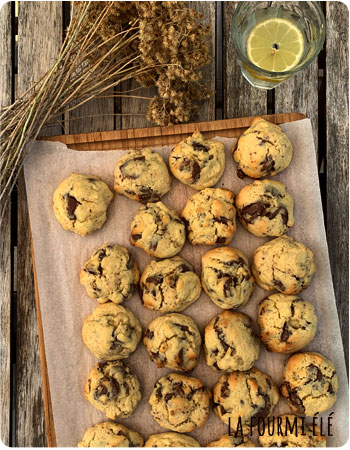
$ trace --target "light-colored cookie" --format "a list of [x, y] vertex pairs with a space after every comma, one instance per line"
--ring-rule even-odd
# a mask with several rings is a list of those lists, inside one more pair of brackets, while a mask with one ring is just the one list
[[[317, 426], [309, 426], [303, 422], [302, 418], [299, 417], [292, 414], [287, 414], [274, 418], [276, 426], [270, 425], [270, 433], [266, 432], [261, 436], [259, 436], [259, 442], [262, 447], [308, 447], [326, 447], [326, 436], [321, 435], [320, 428]], [[279, 420], [280, 426], [277, 425], [277, 420]], [[280, 432], [282, 429], [282, 435]]]
[[183, 314], [171, 313], [156, 318], [150, 323], [145, 331], [143, 342], [147, 349], [149, 356], [158, 368], [164, 367], [183, 372], [191, 371], [197, 363], [201, 346], [201, 338], [199, 330], [194, 321], [190, 317]]
[[261, 332], [261, 339], [269, 351], [289, 354], [298, 351], [311, 342], [315, 335], [317, 327], [317, 318], [312, 304], [293, 295], [273, 294], [260, 301], [258, 311], [258, 322]]
[[148, 148], [137, 150], [131, 150], [117, 162], [114, 173], [114, 190], [132, 199], [145, 204], [149, 202], [157, 202], [165, 194], [170, 190], [171, 180], [167, 167], [160, 154]]
[[105, 245], [94, 251], [92, 255], [86, 263], [80, 273], [80, 283], [85, 286], [88, 295], [101, 303], [111, 301], [117, 304], [129, 299], [135, 291], [140, 275], [136, 261], [126, 248], [115, 244], [113, 245]]
[[106, 220], [107, 209], [112, 200], [114, 195], [107, 185], [99, 177], [92, 175], [84, 175], [76, 173], [72, 173], [69, 177], [61, 182], [55, 191], [53, 197], [53, 208], [56, 218], [63, 228], [83, 236], [93, 232], [101, 228]]
[[230, 418], [230, 426], [232, 430], [236, 430], [240, 420], [242, 425], [243, 435], [250, 431], [250, 425], [256, 426], [259, 417], [266, 418], [270, 416], [279, 399], [278, 389], [270, 376], [253, 367], [251, 370], [243, 372], [237, 371], [230, 374], [223, 374], [214, 386], [213, 393], [214, 411], [223, 422], [228, 424]]
[[220, 447], [224, 448], [229, 447], [250, 447], [248, 448], [256, 447], [254, 443], [245, 436], [241, 436], [239, 435], [236, 437], [229, 435], [225, 434], [227, 435], [222, 435], [220, 439], [216, 441], [211, 442], [206, 446], [209, 447]]
[[173, 175], [183, 183], [190, 186], [195, 189], [200, 190], [207, 187], [212, 187], [218, 182], [224, 171], [225, 167], [225, 155], [224, 144], [218, 141], [210, 140], [205, 140], [203, 136], [199, 131], [195, 131], [193, 135], [176, 145], [171, 151], [169, 159], [169, 167]]
[[144, 446], [147, 447], [176, 447], [180, 448], [185, 447], [190, 447], [195, 448], [200, 446], [199, 442], [190, 436], [184, 434], [173, 432], [164, 432], [166, 433], [155, 434], [150, 436], [146, 442]]
[[83, 447], [87, 448], [91, 447], [95, 448], [112, 447], [142, 447], [144, 442], [144, 441], [140, 434], [120, 424], [110, 421], [98, 423], [88, 428], [83, 437], [82, 441], [78, 443], [78, 447]]
[[307, 288], [311, 284], [312, 277], [316, 270], [315, 266], [313, 253], [310, 249], [300, 242], [296, 241], [288, 236], [284, 235], [274, 239], [255, 249], [253, 256], [252, 272], [256, 281], [262, 289], [270, 291], [275, 289], [285, 294], [296, 294]]
[[180, 257], [175, 255], [175, 257], [158, 261], [152, 260], [146, 267], [141, 277], [140, 282], [141, 298], [145, 308], [165, 312], [180, 312], [196, 301], [199, 297], [201, 292], [201, 283], [199, 277], [194, 271], [192, 265]]
[[256, 236], [260, 237], [267, 236], [281, 236], [290, 228], [294, 225], [293, 206], [294, 203], [292, 198], [287, 192], [283, 183], [271, 180], [255, 180], [252, 184], [246, 185], [237, 195], [235, 200], [238, 216], [242, 225], [250, 232]]
[[284, 381], [281, 386], [281, 393], [286, 399], [290, 407], [294, 413], [308, 416], [312, 416], [325, 411], [332, 407], [337, 398], [338, 384], [338, 380], [333, 363], [319, 353], [311, 352], [305, 352], [301, 353], [297, 353], [289, 357], [283, 372]]
[[259, 342], [252, 328], [253, 324], [252, 320], [245, 314], [225, 310], [216, 317], [213, 318], [205, 328], [204, 341], [204, 346], [207, 364], [217, 370], [222, 370], [226, 372], [231, 372], [237, 370], [243, 371], [250, 369], [258, 358], [259, 352]]
[[266, 176], [273, 176], [280, 172], [289, 166], [292, 158], [293, 151], [291, 143], [287, 136], [280, 127], [260, 117], [253, 119], [252, 126], [248, 128], [239, 139], [233, 151], [233, 157], [238, 166], [237, 171], [237, 175], [242, 178], [246, 175], [253, 178], [260, 178]]
[[151, 406], [151, 413], [155, 420], [163, 427], [174, 431], [183, 432], [192, 432], [195, 428], [203, 426], [207, 419], [209, 414], [209, 392], [199, 379], [175, 373], [170, 373], [157, 381], [150, 397], [149, 402]]
[[91, 371], [86, 381], [84, 391], [85, 398], [97, 409], [101, 411], [110, 419], [125, 418], [130, 416], [141, 400], [141, 395], [139, 382], [135, 374], [121, 361], [108, 362], [98, 363]]
[[160, 258], [166, 258], [171, 257], [180, 252], [185, 242], [186, 236], [185, 225], [175, 210], [170, 209], [161, 202], [149, 203], [145, 206], [141, 207], [136, 213], [131, 223], [130, 229], [131, 229], [130, 243], [135, 246], [143, 249], [148, 254]]
[[219, 188], [206, 188], [191, 196], [181, 214], [185, 221], [187, 228], [189, 241], [192, 245], [203, 244], [207, 245], [224, 244], [229, 244], [233, 238], [236, 231], [236, 210], [234, 206], [234, 196], [233, 192], [227, 189]]
[[83, 341], [87, 347], [97, 358], [108, 361], [126, 358], [135, 350], [140, 340], [142, 332], [141, 326], [138, 320], [129, 309], [111, 302], [108, 302], [97, 306], [84, 322], [82, 332]]
[[213, 302], [218, 306], [224, 309], [238, 308], [245, 305], [248, 301], [254, 289], [254, 279], [251, 275], [247, 258], [240, 250], [230, 247], [220, 247], [207, 251], [202, 257], [202, 274], [201, 278], [203, 288]]

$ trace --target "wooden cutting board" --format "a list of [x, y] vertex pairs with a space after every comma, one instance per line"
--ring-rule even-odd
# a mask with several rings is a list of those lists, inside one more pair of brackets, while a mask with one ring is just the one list
[[[108, 150], [127, 149], [146, 147], [156, 147], [174, 144], [182, 140], [197, 130], [201, 131], [208, 139], [215, 136], [230, 137], [239, 137], [251, 124], [253, 117], [231, 119], [176, 125], [168, 127], [152, 127], [87, 133], [46, 137], [42, 137], [41, 140], [62, 142], [72, 149], [85, 151], [92, 150]], [[36, 307], [38, 324], [39, 345], [41, 360], [43, 399], [44, 401], [47, 442], [48, 447], [57, 447], [52, 408], [43, 334], [41, 315], [34, 254], [33, 255], [33, 268], [35, 288]], [[299, 113], [283, 113], [285, 114], [263, 115], [265, 119], [277, 124], [305, 119], [306, 115]]]

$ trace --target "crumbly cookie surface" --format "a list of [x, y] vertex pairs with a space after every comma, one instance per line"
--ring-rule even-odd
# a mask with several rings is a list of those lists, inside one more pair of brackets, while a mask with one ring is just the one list
[[92, 447], [94, 448], [99, 447], [142, 447], [144, 442], [144, 441], [140, 434], [120, 424], [110, 421], [98, 423], [88, 428], [83, 437], [82, 441], [78, 443], [78, 447], [83, 447], [87, 448]]
[[202, 257], [202, 285], [205, 291], [213, 302], [218, 306], [224, 309], [237, 308], [243, 306], [247, 303], [254, 288], [254, 279], [251, 275], [247, 258], [240, 250], [230, 247], [220, 247], [207, 251]]
[[255, 279], [261, 288], [269, 291], [275, 289], [285, 294], [297, 294], [308, 287], [316, 270], [315, 266], [313, 253], [310, 249], [300, 242], [296, 241], [288, 236], [284, 235], [274, 239], [255, 249], [253, 257], [252, 271]]
[[142, 330], [141, 326], [138, 320], [129, 309], [111, 302], [98, 305], [93, 311], [85, 320], [82, 331], [83, 341], [87, 347], [97, 358], [108, 361], [126, 358], [134, 352], [141, 338]]
[[80, 273], [80, 283], [85, 286], [88, 296], [102, 303], [109, 301], [119, 304], [130, 298], [136, 289], [139, 278], [139, 271], [136, 261], [126, 248], [115, 244], [113, 245], [105, 245], [94, 251], [92, 255], [86, 263]]
[[288, 167], [291, 161], [293, 152], [292, 146], [287, 136], [280, 127], [260, 117], [258, 117], [253, 120], [251, 127], [246, 130], [237, 142], [236, 146], [233, 150], [233, 158], [237, 164], [237, 175], [242, 178], [246, 175], [252, 178], [260, 178], [266, 176], [273, 176]]
[[211, 442], [206, 446], [209, 447], [251, 447], [256, 447], [254, 443], [250, 440], [249, 440], [247, 436], [239, 436], [235, 437], [230, 435], [225, 434], [227, 435], [222, 435], [220, 439], [216, 441]]
[[313, 352], [305, 352], [301, 353], [296, 353], [289, 358], [284, 369], [283, 374], [284, 381], [281, 386], [281, 393], [286, 399], [293, 412], [297, 414], [304, 414], [307, 416], [313, 416], [318, 413], [322, 413], [332, 407], [336, 400], [338, 387], [338, 380], [335, 368], [332, 362], [320, 354]]
[[206, 188], [195, 194], [189, 199], [181, 214], [185, 221], [188, 233], [188, 238], [192, 245], [203, 244], [210, 245], [230, 243], [233, 238], [236, 231], [236, 210], [234, 206], [234, 196], [233, 192], [227, 189], [219, 188]]
[[181, 432], [192, 432], [195, 428], [203, 426], [207, 419], [209, 414], [209, 393], [203, 384], [199, 379], [175, 373], [171, 373], [166, 376], [160, 378], [156, 383], [149, 400], [151, 407], [151, 413], [155, 420], [162, 426], [171, 430]]
[[196, 131], [193, 135], [182, 141], [173, 148], [170, 154], [169, 161], [169, 167], [173, 175], [183, 183], [190, 186], [195, 189], [200, 190], [207, 187], [212, 187], [218, 182], [224, 171], [225, 167], [225, 155], [224, 144], [218, 141], [210, 140], [205, 140], [203, 136], [200, 132]]
[[199, 277], [194, 271], [192, 265], [180, 257], [175, 255], [175, 257], [158, 261], [152, 260], [146, 267], [140, 279], [140, 284], [141, 298], [144, 306], [148, 309], [166, 312], [180, 312], [196, 301], [199, 297], [201, 292], [201, 283]]
[[145, 330], [143, 342], [147, 349], [149, 356], [158, 368], [165, 367], [178, 371], [187, 372], [193, 369], [197, 363], [201, 346], [201, 337], [197, 326], [194, 321], [190, 317], [183, 314], [173, 313], [158, 317], [151, 322]]
[[101, 228], [106, 221], [107, 209], [112, 200], [114, 195], [107, 185], [99, 177], [92, 175], [85, 175], [76, 173], [72, 173], [69, 177], [61, 182], [55, 191], [53, 197], [53, 208], [56, 218], [63, 228], [83, 236], [93, 232]]
[[243, 433], [246, 434], [250, 429], [250, 424], [252, 420], [252, 426], [257, 425], [257, 421], [259, 417], [265, 418], [269, 417], [278, 401], [279, 397], [278, 389], [270, 376], [253, 367], [251, 370], [242, 372], [236, 371], [230, 374], [223, 374], [214, 386], [213, 393], [214, 411], [223, 422], [229, 424], [229, 418], [231, 418], [231, 429], [235, 430], [240, 417], [241, 418]]
[[185, 242], [186, 236], [185, 225], [176, 211], [169, 208], [161, 202], [149, 203], [145, 206], [141, 207], [136, 213], [131, 223], [130, 229], [131, 229], [130, 243], [135, 246], [143, 249], [148, 254], [160, 258], [166, 258], [174, 256], [180, 252]]
[[287, 414], [280, 416], [280, 430], [282, 430], [282, 434], [278, 432], [278, 428], [275, 420], [275, 426], [272, 433], [272, 423], [271, 426], [271, 431], [272, 435], [266, 433], [258, 438], [259, 442], [262, 447], [326, 447], [326, 436], [322, 436], [318, 426], [313, 427], [306, 424], [303, 425], [302, 419], [292, 414]]
[[132, 199], [145, 204], [149, 202], [157, 202], [165, 194], [170, 190], [171, 182], [171, 178], [165, 163], [160, 154], [148, 148], [137, 150], [131, 150], [117, 162], [114, 173], [114, 190]]
[[262, 341], [270, 351], [283, 353], [287, 354], [298, 351], [311, 342], [315, 335], [317, 327], [317, 318], [312, 304], [293, 295], [274, 294], [260, 301], [258, 309], [258, 323], [260, 328]]
[[200, 446], [199, 442], [190, 436], [181, 433], [171, 432], [162, 433], [151, 435], [145, 443], [144, 447], [190, 447], [195, 448]]
[[121, 361], [108, 362], [98, 363], [91, 371], [86, 381], [84, 391], [85, 398], [97, 409], [103, 412], [110, 419], [114, 420], [118, 418], [125, 418], [130, 416], [141, 400], [140, 384], [135, 374]]
[[226, 372], [231, 372], [237, 370], [243, 371], [250, 369], [258, 358], [259, 352], [259, 342], [252, 328], [253, 322], [246, 314], [225, 310], [216, 317], [213, 318], [205, 328], [204, 341], [204, 346], [207, 364], [217, 370], [222, 370]]
[[294, 225], [293, 207], [294, 203], [292, 198], [287, 192], [283, 183], [271, 180], [255, 180], [253, 183], [246, 186], [236, 195], [235, 203], [239, 219], [242, 225], [250, 232], [258, 237], [267, 236], [281, 236], [290, 228]]

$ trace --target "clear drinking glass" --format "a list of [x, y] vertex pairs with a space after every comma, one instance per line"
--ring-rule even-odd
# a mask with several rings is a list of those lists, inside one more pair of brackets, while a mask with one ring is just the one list
[[[233, 40], [238, 56], [238, 60], [243, 76], [247, 79], [249, 83], [258, 88], [267, 89], [272, 89], [296, 73], [308, 66], [320, 52], [323, 46], [325, 38], [325, 19], [319, 3], [315, 1], [287, 1], [283, 2], [268, 1], [264, 2], [239, 2], [233, 15], [232, 26], [232, 34]], [[303, 54], [297, 65], [290, 70], [282, 72], [273, 72], [265, 70], [255, 65], [248, 59], [246, 45], [249, 34], [256, 24], [271, 17], [276, 17], [288, 20], [292, 22], [299, 28], [303, 35], [304, 41], [304, 49]]]

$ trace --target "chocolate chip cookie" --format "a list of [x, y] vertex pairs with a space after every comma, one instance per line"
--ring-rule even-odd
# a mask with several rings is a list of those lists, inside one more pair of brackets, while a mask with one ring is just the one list
[[299, 350], [306, 346], [314, 338], [317, 327], [317, 317], [314, 311], [313, 305], [309, 302], [292, 295], [274, 294], [260, 301], [258, 311], [258, 322], [261, 332], [261, 339], [269, 351], [288, 354]]
[[80, 273], [80, 283], [84, 285], [89, 296], [101, 303], [111, 301], [118, 304], [130, 298], [136, 289], [140, 274], [138, 268], [136, 261], [126, 248], [115, 244], [113, 245], [105, 245], [94, 251], [92, 255], [86, 263]]
[[166, 258], [171, 257], [180, 252], [185, 242], [186, 236], [185, 225], [175, 210], [170, 209], [161, 202], [149, 203], [139, 209], [133, 219], [130, 227], [131, 231], [130, 242], [134, 246], [142, 248], [148, 254], [160, 258]]
[[195, 189], [200, 190], [207, 187], [212, 187], [218, 182], [224, 171], [225, 167], [225, 155], [224, 144], [218, 141], [210, 140], [205, 140], [203, 136], [199, 131], [195, 131], [193, 135], [182, 141], [173, 148], [170, 154], [169, 161], [169, 166], [173, 175], [183, 183], [190, 186]]
[[237, 435], [237, 437], [232, 436], [227, 434], [222, 436], [219, 440], [208, 443], [206, 447], [225, 447], [223, 448], [230, 447], [256, 447], [256, 445], [245, 436]]
[[88, 176], [76, 173], [72, 173], [68, 178], [61, 182], [55, 191], [53, 197], [53, 208], [56, 218], [65, 230], [72, 231], [82, 236], [85, 236], [101, 228], [106, 220], [107, 209], [112, 200], [114, 195], [107, 185], [99, 177], [92, 175]]
[[240, 250], [230, 247], [215, 248], [202, 255], [202, 284], [205, 291], [213, 302], [218, 306], [224, 309], [237, 308], [245, 305], [248, 301], [254, 289], [254, 279], [251, 275], [247, 258]]
[[[259, 437], [259, 442], [262, 447], [326, 447], [326, 436], [321, 435], [320, 428], [315, 425], [315, 427], [304, 424], [301, 418], [292, 414], [286, 414], [278, 417], [280, 424], [279, 430], [277, 424], [277, 419], [276, 417], [275, 428], [272, 424], [270, 425], [271, 433], [265, 432], [265, 434]], [[280, 432], [282, 429], [282, 435]]]
[[336, 400], [338, 387], [338, 380], [333, 363], [319, 353], [308, 352], [296, 353], [289, 358], [284, 369], [283, 374], [284, 381], [281, 386], [281, 393], [286, 399], [290, 407], [294, 413], [309, 416], [313, 416], [318, 413], [322, 413], [332, 407]]
[[290, 228], [294, 225], [293, 206], [294, 203], [292, 198], [287, 192], [283, 183], [271, 180], [255, 180], [253, 183], [246, 186], [238, 193], [235, 200], [238, 216], [242, 225], [250, 232], [256, 236], [260, 237], [265, 236], [281, 236]]
[[78, 443], [78, 447], [94, 447], [92, 448], [101, 447], [142, 447], [144, 442], [144, 441], [140, 434], [120, 424], [110, 421], [98, 423], [88, 428], [83, 437], [82, 441]]
[[152, 260], [146, 267], [141, 277], [140, 284], [140, 295], [145, 308], [165, 312], [180, 312], [196, 301], [199, 297], [201, 292], [201, 283], [199, 277], [194, 271], [192, 265], [180, 257], [176, 256], [172, 258], [158, 261]]
[[274, 176], [289, 166], [292, 158], [293, 151], [291, 143], [287, 136], [280, 127], [260, 117], [256, 117], [252, 122], [252, 126], [247, 129], [239, 139], [233, 151], [233, 158], [237, 165], [237, 174], [241, 179], [246, 175], [252, 178], [260, 178], [266, 176]]
[[204, 346], [207, 364], [217, 370], [222, 370], [228, 372], [238, 370], [242, 371], [250, 369], [258, 358], [259, 352], [259, 342], [252, 328], [253, 324], [252, 320], [246, 314], [234, 312], [227, 310], [213, 318], [205, 328], [204, 341]]
[[176, 313], [171, 313], [156, 318], [150, 323], [144, 333], [144, 337], [143, 342], [146, 347], [151, 360], [156, 364], [158, 368], [166, 367], [177, 371], [186, 372], [192, 370], [197, 363], [201, 346], [201, 337], [198, 328], [193, 320], [188, 316]]
[[279, 399], [278, 389], [270, 376], [253, 367], [251, 370], [243, 372], [237, 371], [230, 374], [223, 374], [214, 386], [213, 393], [214, 411], [223, 422], [228, 424], [230, 419], [231, 430], [235, 430], [240, 418], [244, 435], [250, 430], [250, 424], [256, 427], [259, 417], [266, 418], [270, 416]]
[[140, 387], [139, 382], [135, 374], [121, 361], [108, 362], [98, 363], [92, 370], [89, 375], [85, 384], [84, 393], [86, 399], [97, 409], [103, 412], [109, 419], [124, 418], [129, 417], [138, 405], [141, 399]]
[[233, 192], [227, 189], [217, 188], [206, 188], [195, 194], [190, 198], [181, 214], [185, 221], [187, 228], [189, 241], [192, 245], [203, 244], [207, 245], [224, 244], [230, 243], [233, 238], [236, 231], [236, 210], [234, 206], [234, 196]]
[[209, 392], [199, 379], [175, 373], [170, 373], [157, 381], [149, 400], [151, 407], [151, 413], [155, 420], [163, 427], [174, 431], [185, 432], [192, 432], [195, 428], [203, 426], [207, 419], [209, 414]]
[[150, 436], [146, 442], [144, 446], [147, 447], [179, 447], [177, 448], [186, 447], [190, 447], [195, 448], [200, 446], [199, 442], [190, 436], [184, 434], [173, 432], [164, 432], [166, 433], [155, 434]]
[[160, 154], [148, 148], [137, 150], [131, 150], [117, 162], [114, 173], [114, 189], [115, 191], [141, 203], [156, 202], [160, 200], [162, 196], [170, 190], [171, 180], [168, 170]]
[[140, 340], [142, 332], [141, 326], [138, 320], [129, 309], [111, 302], [107, 302], [96, 307], [90, 315], [86, 319], [83, 325], [82, 333], [83, 341], [87, 347], [97, 358], [108, 361], [126, 358], [135, 350]]
[[255, 249], [253, 257], [252, 271], [256, 281], [261, 288], [269, 291], [275, 289], [285, 294], [296, 294], [304, 290], [310, 285], [315, 269], [313, 252], [301, 242], [296, 241], [288, 236], [284, 235], [274, 239]]

